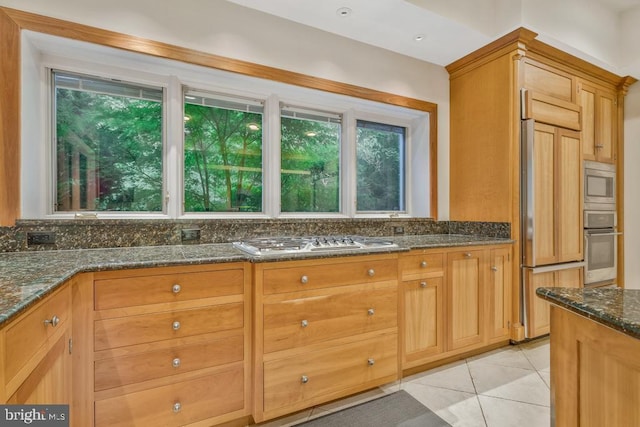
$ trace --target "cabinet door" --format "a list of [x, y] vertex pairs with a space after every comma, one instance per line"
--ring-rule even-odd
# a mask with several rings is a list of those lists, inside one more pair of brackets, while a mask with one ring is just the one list
[[36, 367], [10, 398], [7, 403], [14, 404], [69, 404], [71, 400], [71, 356], [68, 350], [68, 344], [71, 333], [67, 330], [50, 349], [50, 350]]
[[450, 252], [447, 256], [447, 299], [448, 341], [448, 350], [453, 350], [482, 343], [484, 336], [484, 282], [485, 252], [481, 250]]
[[489, 343], [510, 338], [511, 313], [512, 309], [512, 278], [511, 247], [505, 248], [499, 248], [490, 250], [489, 260], [490, 270], [490, 278], [487, 289], [488, 303], [488, 314], [489, 326], [487, 331]]
[[582, 287], [582, 281], [583, 267], [577, 267], [563, 270], [535, 273], [531, 269], [526, 272], [526, 307], [528, 319], [527, 332], [528, 338], [532, 338], [549, 333], [550, 319], [550, 306], [548, 302], [536, 296], [536, 289], [539, 287], [558, 287], [577, 288]]
[[615, 90], [610, 90], [582, 81], [578, 85], [578, 101], [582, 109], [582, 131], [583, 159], [609, 163], [615, 163], [616, 155], [617, 131], [617, 95]]
[[596, 133], [595, 148], [597, 161], [611, 163], [615, 163], [616, 154], [617, 130], [617, 110], [616, 93], [610, 91], [598, 90], [596, 95], [596, 116], [595, 127]]
[[557, 252], [555, 203], [556, 199], [555, 185], [556, 181], [556, 151], [555, 146], [556, 128], [552, 126], [536, 123], [534, 129], [533, 170], [534, 200], [534, 222], [533, 239], [534, 265], [542, 265], [556, 263], [558, 256]]
[[403, 369], [419, 364], [426, 358], [442, 353], [443, 349], [443, 303], [444, 299], [443, 290], [443, 277], [436, 277], [402, 283], [402, 295], [404, 307], [402, 313], [404, 317], [403, 328]]
[[556, 134], [557, 171], [556, 196], [557, 217], [556, 221], [557, 227], [557, 262], [563, 263], [573, 261], [583, 260], [583, 202], [582, 191], [583, 173], [580, 136], [579, 132], [562, 129], [557, 129]]

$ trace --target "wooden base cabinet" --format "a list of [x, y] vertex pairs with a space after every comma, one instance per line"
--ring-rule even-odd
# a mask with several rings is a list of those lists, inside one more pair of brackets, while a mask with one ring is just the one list
[[70, 285], [67, 283], [6, 326], [0, 332], [0, 339], [2, 351], [2, 376], [4, 380], [2, 386], [2, 402], [10, 404], [71, 404], [71, 388], [72, 367], [70, 350], [71, 328], [71, 298]]
[[398, 317], [397, 255], [391, 254], [280, 262], [260, 263], [254, 265], [254, 335], [255, 350], [254, 371], [254, 419], [259, 422], [280, 416], [396, 380], [398, 376]]
[[84, 321], [84, 327], [78, 326], [75, 358], [87, 371], [83, 382], [89, 384], [77, 399], [80, 406], [89, 399], [93, 407], [84, 407], [76, 426], [128, 426], [132, 425], [195, 426], [215, 425], [250, 415], [250, 267], [244, 263], [224, 264], [136, 269], [94, 273], [91, 280], [76, 288], [74, 294], [74, 315]]
[[511, 245], [474, 247], [460, 249], [436, 249], [414, 250], [400, 256], [400, 276], [402, 281], [400, 289], [401, 355], [402, 370], [412, 368], [489, 345], [509, 340], [512, 315]]

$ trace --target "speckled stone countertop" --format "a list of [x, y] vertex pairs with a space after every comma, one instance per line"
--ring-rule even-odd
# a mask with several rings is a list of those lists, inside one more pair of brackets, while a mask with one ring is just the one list
[[561, 288], [538, 288], [536, 292], [538, 296], [559, 306], [599, 323], [617, 330], [640, 340], [640, 290], [605, 288], [585, 289], [579, 288]]
[[16, 252], [0, 254], [0, 326], [55, 289], [76, 274], [83, 272], [178, 265], [231, 262], [237, 261], [270, 262], [309, 258], [326, 258], [330, 257], [407, 251], [411, 249], [512, 243], [509, 239], [462, 235], [423, 235], [389, 238], [398, 244], [398, 248], [389, 248], [366, 250], [348, 250], [336, 252], [320, 252], [264, 257], [252, 257], [236, 249], [229, 243], [190, 245], [153, 246], [99, 249], [64, 250], [37, 252]]

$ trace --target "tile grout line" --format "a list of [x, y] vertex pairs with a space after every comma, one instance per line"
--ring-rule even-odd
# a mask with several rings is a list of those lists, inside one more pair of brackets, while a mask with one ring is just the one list
[[469, 358], [465, 359], [465, 364], [474, 389], [475, 395], [476, 400], [480, 409], [482, 415], [484, 426], [488, 426], [486, 417], [484, 411], [484, 409], [479, 399], [478, 392], [474, 379], [469, 366]]

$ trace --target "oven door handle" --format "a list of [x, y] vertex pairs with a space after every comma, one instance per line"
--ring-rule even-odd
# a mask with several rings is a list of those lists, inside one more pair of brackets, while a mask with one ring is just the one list
[[603, 233], [590, 231], [586, 230], [585, 233], [588, 236], [608, 236], [621, 235], [624, 233], [620, 232], [607, 232]]

